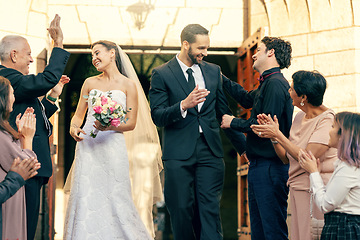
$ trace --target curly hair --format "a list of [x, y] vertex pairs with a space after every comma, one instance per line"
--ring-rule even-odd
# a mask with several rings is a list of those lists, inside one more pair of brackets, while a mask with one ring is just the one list
[[287, 68], [290, 66], [292, 57], [291, 56], [292, 50], [291, 43], [288, 41], [284, 41], [283, 39], [276, 37], [264, 37], [260, 42], [264, 43], [268, 51], [269, 50], [274, 49], [275, 53], [275, 57], [280, 67], [280, 69]]

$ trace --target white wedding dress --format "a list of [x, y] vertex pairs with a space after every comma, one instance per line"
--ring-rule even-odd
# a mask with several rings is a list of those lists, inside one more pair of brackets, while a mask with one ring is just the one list
[[[93, 124], [96, 119], [92, 116], [94, 112], [91, 105], [91, 99], [107, 92], [103, 92], [99, 90], [94, 89], [90, 91], [88, 102], [88, 111], [86, 121], [83, 129], [86, 133], [83, 140], [77, 143], [75, 154], [74, 167], [72, 174], [71, 189], [65, 221], [64, 240], [88, 240], [86, 239], [107, 240], [119, 239], [126, 240], [145, 240], [151, 238], [136, 209], [131, 194], [131, 187], [129, 175], [129, 165], [124, 136], [122, 133], [111, 131], [99, 131], [96, 138], [90, 137], [90, 132], [94, 129]], [[112, 90], [112, 99], [123, 105], [126, 110], [126, 97], [125, 93], [119, 90]]]

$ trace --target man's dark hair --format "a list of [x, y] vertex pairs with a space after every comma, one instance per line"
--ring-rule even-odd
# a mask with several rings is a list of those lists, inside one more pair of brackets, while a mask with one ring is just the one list
[[280, 67], [280, 69], [287, 68], [290, 66], [291, 62], [291, 58], [292, 48], [290, 42], [289, 42], [277, 37], [265, 37], [260, 41], [264, 43], [268, 51], [269, 50], [274, 49], [276, 59]]
[[307, 102], [314, 106], [319, 106], [322, 104], [324, 95], [327, 85], [326, 79], [318, 72], [316, 71], [305, 71], [301, 70], [296, 72], [292, 75], [294, 89], [296, 93], [299, 97], [305, 95], [307, 96]]
[[182, 30], [181, 35], [181, 42], [185, 41], [185, 40], [190, 43], [194, 43], [196, 39], [196, 35], [208, 35], [208, 33], [209, 31], [205, 28], [198, 24], [189, 24]]

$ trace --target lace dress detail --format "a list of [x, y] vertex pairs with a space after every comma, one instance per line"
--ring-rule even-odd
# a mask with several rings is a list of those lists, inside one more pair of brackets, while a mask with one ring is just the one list
[[[94, 112], [91, 105], [91, 98], [99, 96], [105, 92], [93, 89], [88, 100], [88, 112], [85, 124], [83, 129], [87, 135], [82, 135], [83, 141], [77, 143], [75, 154], [74, 167], [71, 185], [71, 191], [69, 199], [65, 221], [64, 239], [69, 240], [101, 239], [106, 240], [114, 239], [131, 240], [145, 240], [151, 238], [139, 216], [134, 204], [131, 193], [131, 188], [129, 174], [129, 165], [124, 136], [121, 132], [107, 131], [99, 132], [96, 138], [89, 137], [91, 130], [94, 130], [93, 124], [96, 119], [92, 116]], [[125, 93], [119, 90], [112, 90], [112, 99], [126, 107], [126, 97]]]

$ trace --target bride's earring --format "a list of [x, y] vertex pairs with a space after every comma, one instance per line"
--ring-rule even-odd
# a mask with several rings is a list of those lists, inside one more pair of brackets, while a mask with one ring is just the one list
[[304, 106], [305, 105], [304, 102], [300, 102], [300, 106]]

